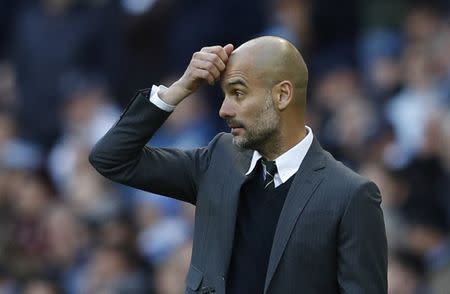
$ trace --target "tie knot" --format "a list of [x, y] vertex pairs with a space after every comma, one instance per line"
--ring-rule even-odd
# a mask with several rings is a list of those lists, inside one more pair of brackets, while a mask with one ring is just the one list
[[269, 161], [263, 158], [262, 159], [262, 163], [265, 167], [266, 173], [267, 173], [273, 178], [277, 171], [277, 167], [275, 161]]
[[274, 177], [277, 171], [277, 169], [275, 161], [268, 161], [263, 158], [262, 158], [261, 162], [262, 164], [265, 168], [264, 187], [264, 189], [266, 189], [270, 190], [275, 188]]

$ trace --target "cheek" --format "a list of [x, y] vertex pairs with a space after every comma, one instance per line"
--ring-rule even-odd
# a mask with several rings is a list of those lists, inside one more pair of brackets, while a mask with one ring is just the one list
[[254, 128], [256, 124], [257, 125], [259, 121], [259, 117], [255, 111], [250, 111], [243, 113], [242, 112], [241, 121], [245, 128]]
[[259, 103], [246, 103], [239, 106], [239, 111], [242, 118], [247, 121], [250, 122], [257, 120], [261, 115], [264, 112], [263, 105], [257, 104]]

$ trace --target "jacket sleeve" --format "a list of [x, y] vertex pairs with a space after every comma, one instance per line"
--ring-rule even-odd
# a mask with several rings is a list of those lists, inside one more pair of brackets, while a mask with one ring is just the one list
[[338, 240], [338, 281], [340, 288], [340, 293], [365, 294], [387, 294], [387, 244], [383, 214], [380, 206], [381, 202], [381, 196], [377, 187], [374, 183], [368, 182], [358, 189], [351, 198], [348, 204], [340, 224]]
[[206, 147], [188, 151], [182, 151], [177, 149], [157, 148], [146, 147], [146, 144], [171, 113], [161, 110], [148, 100], [148, 89], [139, 91], [126, 107], [116, 124], [96, 143], [89, 156], [89, 161], [100, 174], [114, 181], [142, 190], [167, 196], [191, 203], [195, 205], [197, 189], [201, 176], [209, 165], [210, 149], [215, 144], [216, 138]]

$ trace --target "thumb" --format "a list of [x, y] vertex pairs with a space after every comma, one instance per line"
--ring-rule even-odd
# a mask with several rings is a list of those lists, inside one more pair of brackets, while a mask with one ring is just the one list
[[227, 44], [224, 48], [224, 49], [228, 56], [230, 56], [234, 48], [235, 47], [231, 44]]

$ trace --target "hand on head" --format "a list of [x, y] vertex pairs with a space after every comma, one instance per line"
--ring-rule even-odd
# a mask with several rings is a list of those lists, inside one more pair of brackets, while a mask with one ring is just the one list
[[187, 82], [188, 82], [188, 86], [195, 87], [197, 83], [201, 83], [206, 80], [212, 86], [220, 77], [221, 72], [225, 70], [225, 68], [228, 58], [231, 53], [233, 49], [233, 45], [229, 44], [224, 47], [219, 46], [207, 47], [202, 48], [201, 51], [194, 53], [193, 57], [183, 77], [185, 77]]
[[223, 47], [219, 46], [204, 47], [199, 51], [194, 53], [192, 58], [187, 68], [182, 77], [167, 89], [159, 92], [159, 96], [166, 102], [173, 105], [176, 105], [188, 96], [194, 92], [205, 82], [212, 85], [220, 78], [221, 73], [225, 70], [227, 62], [234, 48], [233, 44], [229, 44]]

